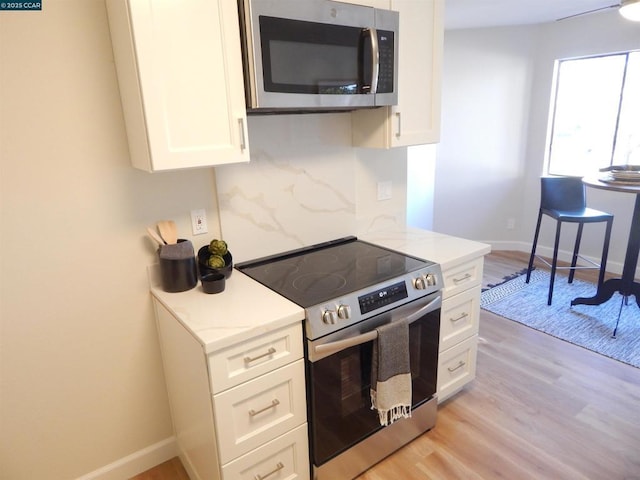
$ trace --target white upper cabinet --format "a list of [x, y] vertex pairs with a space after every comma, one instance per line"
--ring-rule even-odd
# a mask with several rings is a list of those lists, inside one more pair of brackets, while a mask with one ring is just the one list
[[169, 1], [147, 0], [107, 0], [110, 28], [131, 159], [134, 167], [148, 171], [158, 171], [209, 166], [249, 161], [249, 155], [237, 5], [237, 0], [191, 0]]
[[377, 148], [387, 148], [434, 143], [438, 142], [440, 138], [441, 83], [443, 42], [443, 24], [444, 4], [443, 0], [394, 0], [383, 2], [379, 0], [363, 0], [359, 2], [355, 0], [351, 3], [360, 3], [400, 11], [399, 46], [398, 106], [384, 107], [371, 110], [352, 111], [353, 139], [354, 146]]

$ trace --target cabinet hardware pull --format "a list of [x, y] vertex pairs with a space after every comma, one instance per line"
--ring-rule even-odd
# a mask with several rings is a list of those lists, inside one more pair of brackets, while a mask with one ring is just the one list
[[453, 282], [457, 284], [464, 281], [469, 280], [467, 279], [471, 278], [471, 274], [470, 273], [466, 273], [462, 278], [455, 278], [454, 277]]
[[266, 353], [253, 357], [244, 356], [244, 360], [245, 364], [246, 364], [250, 363], [267, 356], [274, 354], [276, 351], [275, 347], [270, 347]]
[[468, 315], [466, 312], [463, 312], [462, 314], [455, 318], [451, 317], [450, 320], [452, 322], [456, 322], [465, 318], [469, 316]]
[[280, 404], [280, 403], [277, 399], [273, 399], [275, 400], [272, 400], [271, 404], [261, 409], [256, 411], [257, 410], [250, 409], [248, 413], [252, 417], [264, 412], [269, 409], [274, 408]]
[[284, 466], [282, 462], [278, 462], [275, 468], [271, 471], [263, 475], [257, 474], [255, 476], [255, 480], [263, 480], [272, 475], [276, 473], [284, 468]]
[[448, 371], [451, 373], [465, 366], [466, 364], [467, 363], [463, 361], [459, 361], [458, 365], [452, 368], [453, 367], [448, 367]]
[[397, 124], [398, 126], [396, 134], [396, 137], [399, 138], [401, 137], [402, 130], [401, 125], [401, 112], [396, 112]]
[[240, 146], [241, 150], [245, 150], [246, 148], [246, 142], [245, 135], [244, 122], [243, 118], [239, 118], [238, 121], [239, 125], [240, 137]]

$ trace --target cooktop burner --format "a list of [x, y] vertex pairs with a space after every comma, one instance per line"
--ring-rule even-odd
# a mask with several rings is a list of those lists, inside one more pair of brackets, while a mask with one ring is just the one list
[[354, 292], [433, 264], [434, 263], [403, 254], [359, 240], [354, 236], [340, 239], [285, 253], [239, 264], [235, 267], [264, 285], [305, 308]]

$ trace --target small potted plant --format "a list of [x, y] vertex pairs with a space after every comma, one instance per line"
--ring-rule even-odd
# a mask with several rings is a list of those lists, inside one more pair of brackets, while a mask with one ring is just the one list
[[209, 244], [200, 248], [198, 252], [198, 264], [203, 290], [207, 293], [218, 293], [224, 290], [225, 280], [231, 276], [233, 269], [233, 263], [232, 256], [225, 241], [217, 239], [213, 239]]

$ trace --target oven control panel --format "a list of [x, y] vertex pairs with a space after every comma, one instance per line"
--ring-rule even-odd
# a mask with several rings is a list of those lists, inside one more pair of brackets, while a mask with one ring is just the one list
[[359, 297], [358, 300], [361, 314], [365, 314], [369, 312], [396, 302], [405, 298], [408, 296], [406, 285], [404, 281], [389, 286]]
[[434, 264], [429, 266], [400, 276], [392, 280], [375, 285], [329, 301], [306, 308], [306, 314], [305, 327], [307, 338], [313, 340], [382, 313], [436, 292], [442, 288], [441, 270], [439, 265]]

